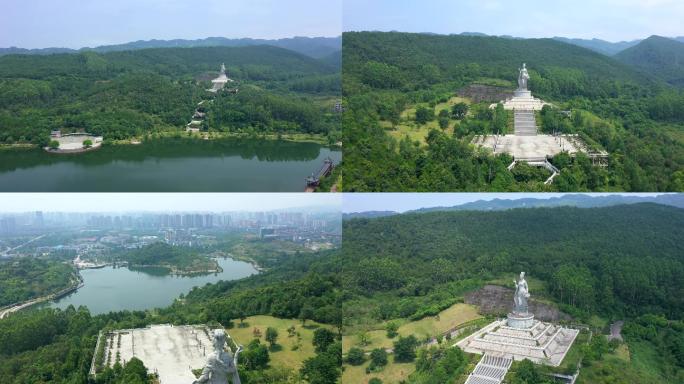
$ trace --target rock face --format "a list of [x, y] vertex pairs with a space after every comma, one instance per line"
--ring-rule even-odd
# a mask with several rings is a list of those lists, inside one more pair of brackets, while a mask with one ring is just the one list
[[502, 87], [491, 86], [479, 84], [472, 84], [457, 91], [457, 95], [461, 97], [466, 97], [470, 99], [475, 103], [484, 102], [497, 102], [501, 100], [505, 100], [513, 96], [514, 92]]
[[[512, 298], [515, 291], [504, 287], [492, 285], [488, 285], [476, 291], [466, 293], [464, 299], [465, 303], [478, 306], [480, 314], [487, 314], [504, 315], [510, 311], [513, 305]], [[550, 305], [531, 299], [528, 304], [529, 306], [529, 312], [534, 313], [535, 318], [544, 321], [550, 321], [555, 322], [561, 320], [570, 320], [573, 318]]]

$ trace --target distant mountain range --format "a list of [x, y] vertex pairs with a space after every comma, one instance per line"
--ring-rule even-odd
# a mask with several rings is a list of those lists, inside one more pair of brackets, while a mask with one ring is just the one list
[[211, 37], [203, 39], [189, 40], [184, 39], [164, 40], [141, 40], [123, 44], [99, 46], [94, 48], [86, 47], [77, 50], [66, 48], [27, 49], [14, 47], [6, 48], [0, 48], [0, 56], [11, 54], [21, 54], [44, 55], [60, 53], [74, 53], [86, 51], [104, 52], [137, 50], [151, 48], [173, 48], [224, 46], [234, 47], [260, 45], [270, 45], [290, 50], [318, 59], [326, 58], [341, 50], [342, 38], [338, 37], [296, 37], [270, 40], [266, 39], [254, 39], [248, 38], [232, 39], [221, 37]]
[[617, 42], [611, 42], [599, 39], [583, 39], [559, 37], [553, 37], [553, 39], [567, 43], [579, 46], [610, 56], [612, 56], [623, 50], [639, 44], [642, 40], [623, 41]]
[[[569, 38], [565, 37], [554, 36], [552, 39], [592, 50], [599, 53], [609, 56], [613, 56], [629, 48], [637, 45], [646, 39], [638, 39], [627, 41], [612, 42], [596, 38], [590, 39]], [[463, 32], [458, 35], [469, 36], [496, 36], [477, 32]], [[679, 36], [675, 37], [667, 37], [667, 39], [673, 40], [684, 43], [684, 36]], [[527, 39], [508, 35], [499, 35], [495, 37], [514, 39]]]
[[673, 85], [681, 87], [684, 86], [684, 38], [681, 42], [673, 39], [659, 36], [651, 36], [635, 45], [620, 52], [615, 55], [615, 59], [640, 70], [648, 73]]
[[[541, 199], [535, 198], [482, 200], [449, 207], [437, 207], [423, 208], [405, 212], [409, 213], [422, 213], [438, 211], [469, 211], [506, 210], [520, 208], [530, 208], [572, 206], [582, 208], [602, 207], [607, 206], [643, 203], [652, 203], [671, 206], [684, 209], [684, 194], [664, 194], [651, 197], [647, 196], [620, 195], [593, 196], [582, 194], [567, 194], [560, 197]], [[393, 211], [369, 211], [365, 212], [344, 213], [343, 218], [345, 220], [356, 218], [376, 218], [396, 215], [401, 213]]]

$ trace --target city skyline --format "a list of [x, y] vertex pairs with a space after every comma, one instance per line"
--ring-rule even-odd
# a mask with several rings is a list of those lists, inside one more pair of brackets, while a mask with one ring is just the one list
[[63, 193], [59, 194], [43, 193], [5, 193], [0, 204], [0, 213], [28, 213], [38, 211], [72, 213], [124, 213], [197, 212], [260, 212], [282, 210], [341, 210], [341, 196], [333, 194], [277, 193], [204, 193], [200, 194], [186, 193]]

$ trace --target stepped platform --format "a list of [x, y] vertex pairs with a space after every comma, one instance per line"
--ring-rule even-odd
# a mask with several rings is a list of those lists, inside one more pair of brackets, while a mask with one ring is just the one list
[[484, 354], [488, 356], [519, 360], [528, 359], [536, 363], [554, 366], [560, 365], [579, 332], [578, 330], [560, 327], [560, 326], [533, 320], [528, 328], [509, 327], [506, 320], [499, 320], [490, 324], [468, 337], [455, 344], [465, 351], [471, 353]]
[[[507, 99], [501, 102], [505, 110], [521, 110], [538, 111], [542, 109], [544, 105], [549, 104], [542, 100], [532, 96], [530, 91], [522, 90], [515, 90], [513, 97]], [[495, 108], [497, 104], [492, 104], [489, 108]]]

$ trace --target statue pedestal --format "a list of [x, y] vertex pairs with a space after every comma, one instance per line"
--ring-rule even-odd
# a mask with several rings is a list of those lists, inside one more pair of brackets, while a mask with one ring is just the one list
[[512, 328], [523, 329], [527, 329], [531, 328], [534, 324], [534, 315], [529, 313], [524, 314], [514, 313], [515, 312], [507, 314], [507, 326]]
[[532, 98], [531, 91], [527, 90], [517, 90], [515, 91], [514, 92], [514, 97], [519, 98]]

